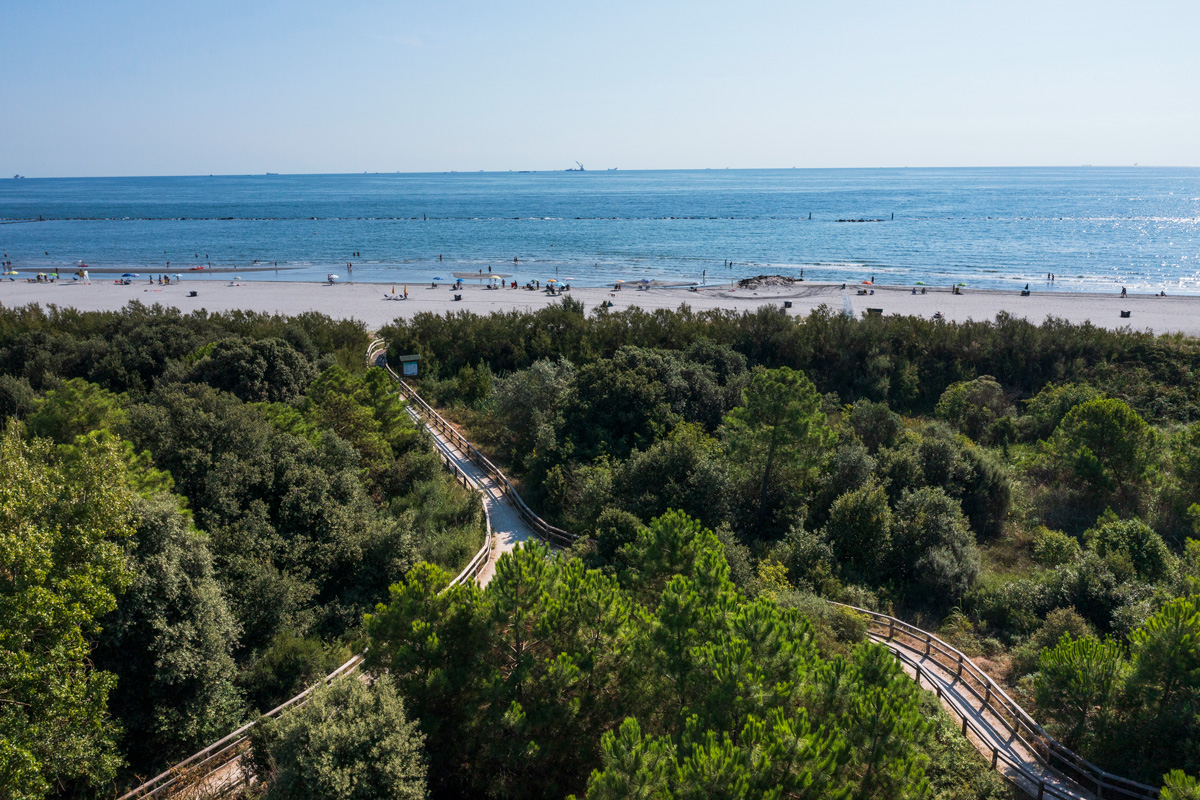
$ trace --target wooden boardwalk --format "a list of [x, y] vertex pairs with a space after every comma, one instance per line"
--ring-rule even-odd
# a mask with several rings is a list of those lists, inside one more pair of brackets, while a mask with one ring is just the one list
[[[935, 693], [971, 743], [996, 770], [1032, 797], [1065, 800], [1156, 800], [1159, 789], [1106, 773], [1056, 742], [984, 672], [965, 655], [931, 633], [877, 612], [846, 606], [868, 618], [868, 637], [888, 647], [919, 686]], [[452, 583], [473, 579], [484, 585], [494, 576], [496, 561], [505, 553], [536, 536], [555, 546], [570, 546], [578, 537], [544, 522], [524, 502], [509, 479], [387, 366], [382, 354], [384, 343], [376, 340], [368, 352], [368, 362], [388, 370], [409, 403], [408, 412], [428, 430], [446, 466], [463, 485], [481, 492], [487, 525], [482, 547]], [[252, 723], [123, 796], [119, 800], [147, 797], [217, 797], [242, 787], [245, 778], [240, 764]], [[326, 678], [326, 682], [357, 669], [363, 658], [359, 654]], [[312, 687], [268, 714], [274, 717], [291, 707], [303, 704]]]

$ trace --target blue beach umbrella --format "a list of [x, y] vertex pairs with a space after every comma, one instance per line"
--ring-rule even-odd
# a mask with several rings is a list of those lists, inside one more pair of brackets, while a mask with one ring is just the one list
[[141, 278], [140, 274], [136, 273], [125, 273], [120, 277], [131, 278]]

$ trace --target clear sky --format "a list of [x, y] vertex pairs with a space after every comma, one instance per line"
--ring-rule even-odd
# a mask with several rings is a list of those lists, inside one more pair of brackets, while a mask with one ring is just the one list
[[0, 26], [0, 175], [57, 176], [564, 169], [577, 159], [590, 169], [1129, 164], [1200, 165], [1200, 2], [1013, 1], [897, 2], [581, 2], [329, 1], [316, 3], [267, 0], [164, 2], [4, 0]]

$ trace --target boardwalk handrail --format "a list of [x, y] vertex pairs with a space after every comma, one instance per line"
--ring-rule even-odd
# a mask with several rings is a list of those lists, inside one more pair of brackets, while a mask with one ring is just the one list
[[[829, 601], [867, 616], [870, 623], [887, 628], [887, 635], [873, 634], [871, 638], [895, 642], [914, 651], [921, 650], [905, 644], [902, 636], [920, 643], [926, 657], [937, 662], [980, 702], [1035, 759], [1047, 769], [1100, 798], [1120, 798], [1124, 800], [1158, 800], [1159, 789], [1108, 772], [1093, 764], [1049, 736], [1041, 726], [971, 659], [935, 635], [897, 619], [881, 613]], [[386, 370], [398, 384], [402, 393], [424, 413], [429, 423], [442, 432], [504, 488], [523, 517], [537, 532], [548, 531], [542, 536], [553, 543], [570, 545], [579, 540], [579, 536], [547, 524], [526, 505], [504, 474], [439, 414], [381, 358], [376, 362]], [[1001, 760], [1030, 783], [1023, 787], [1038, 797], [1075, 798], [1031, 772], [1022, 764], [989, 742], [993, 737], [965, 715], [960, 714], [963, 718], [964, 735], [968, 728], [991, 750], [993, 770]], [[918, 686], [921, 678], [921, 665], [901, 651], [892, 649], [896, 656], [913, 665]], [[940, 686], [933, 684], [938, 696], [942, 694]], [[977, 689], [964, 676], [980, 684]], [[938, 660], [938, 656], [949, 661], [947, 665]]]
[[405, 398], [416, 407], [430, 425], [440, 431], [460, 450], [464, 453], [501, 487], [502, 491], [509, 497], [520, 515], [540, 537], [554, 544], [570, 546], [578, 540], [578, 536], [548, 523], [530, 509], [506, 475], [434, 409], [383, 360], [381, 365], [396, 382]]
[[[1044, 768], [1102, 800], [1158, 800], [1159, 789], [1109, 773], [1083, 758], [1049, 736], [1041, 726], [968, 656], [933, 634], [886, 614], [831, 601], [826, 601], [866, 616], [869, 625], [884, 630], [868, 630], [868, 636], [877, 641], [897, 644], [889, 650], [912, 668], [919, 687], [925, 666], [907, 652], [920, 653], [981, 702], [980, 715], [986, 710], [1009, 734], [1008, 742], [1016, 741]], [[546, 523], [526, 505], [507, 477], [390, 368], [383, 357], [378, 363], [394, 378], [404, 396], [424, 414], [427, 424], [440, 431], [500, 486], [526, 522], [548, 542], [569, 546], [581, 537]], [[990, 751], [992, 770], [1002, 763], [1018, 775], [1001, 774], [1040, 800], [1048, 796], [1057, 800], [1077, 800], [1078, 795], [1060, 789], [997, 746], [998, 737], [950, 701], [943, 704], [960, 717], [963, 736], [969, 731]], [[174, 785], [181, 770], [210, 765], [210, 771], [238, 757], [257, 719], [124, 795], [119, 800], [154, 797]], [[490, 520], [484, 503], [486, 537], [484, 545], [462, 572], [445, 588], [473, 579], [488, 563], [492, 538]], [[443, 449], [437, 449], [448, 469], [468, 488], [484, 489], [458, 468]], [[263, 716], [275, 717], [296, 704], [302, 704], [315, 688], [316, 684]], [[324, 679], [324, 684], [359, 667], [365, 656], [359, 653]], [[377, 339], [368, 350], [369, 363], [379, 356], [383, 343]], [[940, 701], [943, 697], [942, 685], [925, 674]]]
[[[326, 685], [342, 675], [349, 674], [362, 665], [366, 652], [355, 655], [324, 678], [321, 683], [312, 685], [297, 695], [229, 734], [222, 739], [122, 795], [118, 800], [131, 800], [157, 797], [178, 785], [185, 771], [202, 770], [207, 774], [239, 757], [245, 749], [251, 731], [264, 717], [274, 719], [291, 708], [302, 706], [317, 686]], [[442, 591], [475, 579], [489, 563], [493, 541], [491, 520], [486, 503], [482, 503], [484, 543], [466, 566]], [[437, 452], [444, 465], [463, 486], [481, 492], [485, 490], [458, 467], [448, 453], [438, 447]], [[367, 351], [370, 358], [375, 347]]]
[[[1052, 738], [1038, 723], [968, 656], [933, 634], [885, 614], [839, 603], [832, 603], [866, 616], [876, 630], [869, 631], [872, 638], [884, 642], [893, 642], [934, 662], [980, 702], [982, 711], [986, 710], [1044, 767], [1101, 798], [1126, 798], [1130, 800], [1153, 800], [1159, 797], [1158, 788], [1112, 774], [1093, 764]], [[1050, 785], [987, 741], [994, 737], [980, 729], [977, 723], [959, 712], [963, 719], [964, 734], [969, 727], [991, 749], [993, 769], [998, 760], [1004, 761], [1030, 783], [1039, 798], [1045, 795], [1062, 798], [1074, 797]], [[913, 667], [918, 685], [922, 674], [920, 663], [902, 651], [893, 649], [894, 653]], [[931, 681], [940, 698], [942, 689]]]
[[321, 683], [314, 684], [295, 696], [234, 731], [223, 738], [121, 796], [119, 800], [154, 797], [178, 784], [180, 773], [186, 770], [207, 767], [211, 769], [228, 762], [242, 750], [248, 738], [249, 731], [263, 718], [276, 718], [293, 706], [302, 705], [318, 686], [328, 684], [340, 676], [351, 673], [362, 663], [364, 655], [357, 654], [326, 676]]

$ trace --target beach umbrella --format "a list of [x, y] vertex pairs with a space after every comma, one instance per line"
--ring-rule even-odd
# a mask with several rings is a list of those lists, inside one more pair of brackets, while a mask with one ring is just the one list
[[967, 286], [967, 284], [965, 283], [958, 283], [957, 286]]
[[644, 278], [639, 282], [647, 284], [651, 282], [650, 279], [646, 278]]
[[616, 283], [624, 283], [624, 281], [620, 279], [619, 279], [614, 282]]
[[140, 274], [136, 273], [125, 273], [120, 277], [131, 278], [141, 278]]
[[444, 279], [440, 276], [436, 276], [432, 279], [435, 280], [442, 280]]
[[865, 280], [861, 282], [861, 284], [868, 285], [873, 285], [871, 281]]
[[557, 279], [553, 278], [547, 280], [548, 283], [557, 283], [558, 281]]
[[182, 277], [181, 274], [177, 273], [173, 273], [175, 274], [172, 274], [172, 277], [179, 279]]
[[919, 281], [915, 283], [917, 284], [915, 285], [926, 285], [925, 282]]

